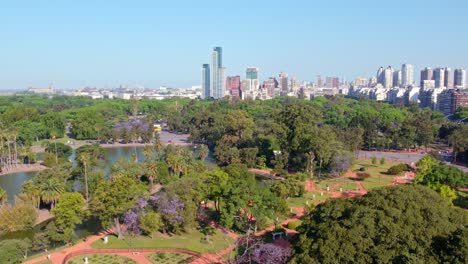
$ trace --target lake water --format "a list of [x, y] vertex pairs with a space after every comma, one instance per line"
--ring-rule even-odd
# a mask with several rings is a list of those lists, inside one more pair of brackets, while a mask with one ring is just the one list
[[[15, 195], [19, 194], [21, 190], [21, 186], [23, 182], [33, 178], [39, 172], [19, 172], [0, 176], [0, 187], [6, 190], [10, 202], [13, 201]], [[116, 162], [120, 158], [131, 159], [134, 152], [137, 152], [138, 161], [143, 161], [144, 159], [143, 151], [144, 147], [117, 147], [113, 148], [104, 148], [105, 154], [106, 159], [103, 166], [105, 171], [108, 172], [112, 164]], [[75, 152], [73, 151], [72, 155], [68, 158], [71, 160], [75, 160]]]

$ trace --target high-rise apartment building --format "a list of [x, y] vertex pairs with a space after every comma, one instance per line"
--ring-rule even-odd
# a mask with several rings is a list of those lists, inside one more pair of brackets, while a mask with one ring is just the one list
[[274, 78], [270, 77], [269, 79], [263, 82], [262, 88], [263, 88], [266, 90], [267, 94], [268, 97], [273, 98], [275, 95], [275, 90], [278, 86], [278, 81]]
[[241, 96], [241, 80], [240, 76], [228, 76], [226, 79], [226, 88], [228, 92], [231, 97], [236, 97], [240, 98]]
[[209, 99], [212, 95], [211, 96], [210, 81], [210, 68], [209, 64], [203, 64], [202, 67], [202, 98], [205, 99]]
[[406, 87], [414, 84], [414, 66], [410, 64], [403, 64], [402, 67], [401, 72], [402, 70], [402, 87]]
[[402, 72], [401, 70], [397, 70], [393, 72], [393, 87], [402, 87]]
[[383, 67], [380, 67], [377, 72], [376, 78], [377, 80], [377, 84], [382, 84], [383, 86], [385, 76], [384, 75], [384, 71], [385, 71]]
[[288, 86], [288, 77], [287, 73], [283, 72], [281, 72], [279, 76], [279, 81], [282, 95], [286, 95], [289, 91]]
[[443, 68], [435, 68], [433, 72], [433, 79], [435, 82], [435, 86], [436, 88], [440, 88], [444, 87], [445, 75], [445, 69]]
[[384, 71], [383, 77], [383, 82], [382, 84], [384, 88], [392, 88], [393, 86], [393, 68], [390, 66], [388, 66]]
[[317, 75], [316, 87], [317, 86], [319, 88], [323, 87], [323, 80], [321, 75]]
[[429, 67], [424, 68], [426, 69], [421, 70], [420, 79], [420, 87], [422, 87], [425, 80], [433, 80], [433, 70]]
[[259, 68], [253, 67], [248, 67], [246, 70], [246, 79], [259, 79]]
[[225, 95], [225, 70], [222, 66], [222, 48], [220, 47], [215, 47], [212, 52], [211, 63], [211, 93], [213, 98], [218, 99], [223, 98]]
[[453, 78], [453, 74], [451, 68], [445, 68], [445, 70], [444, 77], [445, 75], [444, 81], [444, 85], [446, 88], [451, 89], [454, 87]]
[[357, 77], [354, 81], [354, 86], [359, 87], [365, 87], [367, 84], [367, 79], [363, 77]]
[[460, 88], [464, 89], [466, 84], [466, 69], [462, 68], [463, 69], [455, 69], [454, 74], [454, 85], [456, 88]]

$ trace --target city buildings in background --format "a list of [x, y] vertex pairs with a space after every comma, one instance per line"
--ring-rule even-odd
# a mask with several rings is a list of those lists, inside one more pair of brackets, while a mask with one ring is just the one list
[[356, 77], [349, 85], [345, 79], [334, 76], [328, 76], [316, 75], [315, 82], [300, 81], [292, 74], [282, 71], [275, 77], [266, 77], [263, 81], [260, 77], [260, 67], [246, 67], [245, 75], [234, 75], [226, 76], [226, 69], [223, 64], [223, 52], [222, 47], [213, 47], [211, 55], [211, 63], [202, 64], [201, 85], [183, 88], [160, 87], [156, 89], [122, 86], [112, 89], [106, 88], [86, 87], [73, 91], [57, 91], [51, 86], [47, 88], [29, 88], [25, 93], [50, 95], [56, 93], [74, 96], [87, 96], [94, 99], [111, 98], [119, 98], [123, 99], [138, 98], [161, 99], [175, 97], [198, 98], [207, 99], [236, 98], [240, 100], [272, 99], [276, 96], [293, 96], [303, 98], [312, 99], [318, 96], [332, 96], [340, 94], [356, 97], [362, 97], [397, 104], [408, 104], [415, 103], [422, 107], [428, 107], [434, 110], [440, 111], [447, 115], [451, 115], [460, 107], [468, 107], [468, 93], [465, 68], [437, 67], [433, 68], [428, 66], [420, 70], [419, 82], [416, 81], [414, 64], [403, 63], [400, 68], [395, 68], [391, 65], [379, 68], [376, 75], [368, 78], [363, 76]]

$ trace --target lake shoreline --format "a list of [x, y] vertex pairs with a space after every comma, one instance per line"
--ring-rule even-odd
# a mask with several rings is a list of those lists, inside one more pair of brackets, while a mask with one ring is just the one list
[[41, 171], [47, 169], [47, 167], [37, 163], [35, 164], [20, 164], [15, 168], [13, 168], [7, 171], [5, 170], [1, 172], [0, 173], [0, 177], [3, 176], [16, 173], [24, 172], [28, 172]]

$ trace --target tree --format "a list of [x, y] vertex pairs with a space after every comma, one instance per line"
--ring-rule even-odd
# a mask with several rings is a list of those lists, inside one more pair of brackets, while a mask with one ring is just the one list
[[89, 197], [88, 180], [88, 166], [91, 161], [91, 157], [92, 158], [90, 154], [86, 152], [81, 152], [77, 158], [81, 163], [84, 167], [84, 171], [85, 187], [85, 197], [86, 205], [89, 201]]
[[28, 249], [31, 247], [31, 242], [27, 239], [23, 240], [17, 239], [7, 239], [0, 241], [0, 263], [16, 264], [22, 263], [27, 256]]
[[144, 192], [141, 186], [133, 179], [125, 177], [118, 177], [110, 181], [104, 181], [99, 184], [93, 197], [90, 202], [90, 208], [93, 213], [98, 216], [104, 227], [108, 227], [113, 223], [115, 226], [119, 239], [123, 238], [120, 226], [120, 217], [135, 204], [137, 197]]
[[73, 238], [75, 226], [79, 223], [80, 225], [85, 214], [83, 208], [85, 204], [83, 197], [80, 193], [74, 192], [69, 193], [65, 193], [61, 196], [59, 201], [56, 207], [52, 209], [52, 213], [55, 217], [54, 221], [57, 228], [58, 233], [62, 234], [62, 241], [67, 242], [71, 242]]
[[0, 206], [5, 204], [8, 200], [8, 195], [6, 191], [2, 188], [0, 186]]
[[104, 123], [104, 119], [102, 115], [98, 112], [94, 110], [88, 109], [85, 109], [78, 111], [72, 124], [72, 128], [71, 130], [73, 134], [78, 140], [89, 139], [97, 139], [97, 133], [95, 129], [96, 125], [101, 123], [102, 124]]
[[161, 228], [161, 220], [159, 214], [155, 212], [151, 211], [150, 212], [144, 213], [140, 218], [140, 224], [139, 226], [143, 232], [153, 238], [155, 232]]
[[15, 201], [14, 205], [6, 204], [0, 207], [0, 235], [11, 232], [28, 230], [33, 228], [37, 217], [37, 212], [34, 206], [30, 202], [22, 200], [15, 196]]
[[207, 157], [209, 153], [209, 149], [206, 145], [202, 144], [201, 144], [196, 147], [196, 154], [197, 158], [203, 161]]
[[292, 263], [401, 263], [411, 259], [421, 261], [425, 263], [438, 263], [437, 259], [433, 254], [433, 240], [440, 236], [447, 236], [460, 227], [468, 225], [468, 219], [464, 210], [452, 206], [442, 197], [427, 187], [404, 185], [377, 189], [364, 196], [348, 199], [335, 199], [319, 205], [307, 215], [298, 230], [300, 235], [294, 245]]
[[43, 181], [40, 186], [40, 193], [42, 201], [47, 204], [50, 204], [52, 209], [55, 206], [60, 197], [65, 191], [65, 182], [57, 178], [49, 178], [44, 181]]

